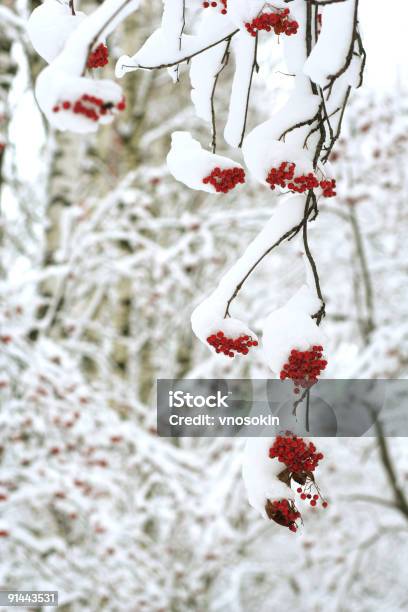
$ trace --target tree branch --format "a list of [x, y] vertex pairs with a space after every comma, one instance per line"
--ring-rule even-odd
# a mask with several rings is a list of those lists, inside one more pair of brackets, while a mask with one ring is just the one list
[[153, 70], [158, 69], [169, 68], [180, 64], [185, 62], [189, 62], [192, 58], [220, 44], [221, 43], [230, 39], [241, 30], [237, 29], [220, 39], [196, 51], [177, 60], [168, 63], [151, 66], [146, 66], [139, 64], [137, 66], [133, 65], [123, 65], [124, 68], [138, 68], [146, 70]]
[[390, 485], [394, 495], [396, 508], [402, 513], [404, 517], [408, 520], [408, 502], [404, 492], [399, 484], [398, 479], [389, 450], [387, 441], [384, 435], [383, 427], [380, 419], [374, 415], [375, 428], [376, 430], [380, 456], [382, 462]]

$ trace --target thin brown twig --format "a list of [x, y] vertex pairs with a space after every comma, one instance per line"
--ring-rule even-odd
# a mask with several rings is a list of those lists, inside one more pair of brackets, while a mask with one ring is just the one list
[[216, 117], [214, 103], [216, 87], [217, 87], [218, 79], [221, 73], [227, 65], [229, 60], [229, 49], [231, 41], [231, 37], [227, 41], [227, 43], [223, 57], [221, 61], [221, 66], [217, 73], [215, 77], [210, 100], [211, 104], [211, 112], [212, 134], [212, 140], [211, 144], [213, 153], [217, 152], [216, 151], [216, 141], [217, 137], [216, 124]]
[[173, 67], [174, 66], [185, 62], [189, 62], [192, 58], [214, 47], [231, 38], [241, 30], [237, 29], [222, 38], [209, 45], [198, 50], [192, 53], [172, 62], [165, 64], [160, 64], [152, 66], [146, 66], [139, 64], [137, 66], [133, 65], [123, 65], [123, 67], [128, 68], [138, 68], [146, 70], [153, 70]]
[[245, 134], [247, 119], [249, 107], [250, 94], [252, 85], [254, 71], [256, 70], [258, 73], [259, 67], [257, 61], [258, 39], [258, 34], [256, 34], [254, 49], [254, 53], [252, 65], [250, 78], [247, 91], [245, 111], [243, 126], [240, 140], [238, 146], [242, 148], [242, 145]]
[[384, 467], [387, 477], [395, 498], [395, 505], [408, 521], [408, 502], [404, 492], [399, 484], [398, 479], [393, 463], [386, 438], [384, 434], [383, 426], [380, 418], [374, 415], [374, 421], [379, 449], [380, 457]]

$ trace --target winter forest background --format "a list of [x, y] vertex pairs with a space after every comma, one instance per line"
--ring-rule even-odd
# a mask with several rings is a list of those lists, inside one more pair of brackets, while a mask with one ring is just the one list
[[[156, 436], [155, 385], [157, 377], [270, 377], [261, 359], [221, 361], [194, 338], [188, 321], [192, 310], [269, 218], [276, 202], [275, 193], [252, 184], [244, 191], [217, 197], [189, 190], [170, 176], [165, 164], [172, 131], [189, 128], [206, 145], [205, 125], [194, 119], [186, 70], [175, 87], [165, 72], [132, 72], [123, 81], [128, 109], [109, 126], [86, 136], [52, 131], [37, 107], [32, 86], [44, 63], [32, 49], [24, 28], [28, 15], [40, 2], [1, 0], [0, 17], [0, 588], [59, 589], [61, 610], [266, 612], [272, 609], [393, 612], [407, 609], [406, 568], [408, 560], [408, 448], [405, 438], [319, 439], [326, 458], [318, 476], [331, 504], [324, 512], [305, 508], [306, 526], [296, 535], [260, 519], [247, 501], [241, 478], [242, 439], [167, 439]], [[361, 22], [368, 58], [365, 86], [353, 92], [341, 136], [331, 157], [338, 184], [338, 196], [324, 203], [317, 224], [310, 232], [328, 305], [324, 327], [329, 340], [328, 378], [406, 378], [408, 370], [407, 242], [408, 154], [408, 87], [403, 60], [407, 11], [403, 2], [362, 1]], [[304, 273], [299, 244], [293, 239], [265, 261], [239, 296], [235, 308], [260, 323], [264, 313], [281, 305], [299, 284]], [[262, 71], [255, 76], [250, 127], [266, 118], [269, 107], [282, 104], [291, 85], [276, 41], [261, 44]], [[145, 2], [109, 39], [111, 62], [105, 71], [112, 75], [115, 58], [140, 46], [160, 20], [162, 4]], [[217, 107], [221, 119], [226, 114], [228, 89]], [[384, 11], [397, 24], [383, 22]], [[82, 2], [85, 11], [96, 3]]]

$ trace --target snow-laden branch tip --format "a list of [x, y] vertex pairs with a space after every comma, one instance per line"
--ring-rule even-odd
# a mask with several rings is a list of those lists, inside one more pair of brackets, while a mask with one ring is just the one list
[[[62, 50], [40, 74], [37, 79], [35, 93], [40, 107], [51, 124], [58, 129], [83, 133], [97, 131], [98, 125], [111, 122], [118, 111], [123, 110], [124, 103], [120, 86], [109, 80], [95, 80], [83, 76], [90, 51], [96, 43], [106, 36], [139, 5], [139, 0], [105, 0], [105, 2], [90, 15], [84, 18], [75, 18], [65, 15], [64, 20], [71, 19], [69, 28], [74, 20], [77, 24], [66, 40]], [[44, 14], [41, 12], [41, 19], [34, 25], [44, 27]], [[32, 27], [36, 41], [42, 30]], [[52, 46], [45, 51], [51, 57], [55, 50]]]

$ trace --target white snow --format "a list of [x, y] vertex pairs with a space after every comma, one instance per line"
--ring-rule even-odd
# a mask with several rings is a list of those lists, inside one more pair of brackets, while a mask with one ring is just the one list
[[42, 71], [37, 79], [35, 92], [38, 104], [52, 126], [62, 131], [68, 130], [79, 133], [89, 133], [97, 131], [99, 124], [108, 124], [115, 118], [113, 114], [102, 117], [97, 121], [93, 121], [83, 115], [61, 110], [57, 113], [53, 111], [54, 106], [60, 101], [68, 101], [72, 104], [78, 100], [85, 94], [97, 97], [116, 105], [122, 98], [122, 90], [120, 86], [111, 80], [103, 79], [97, 80], [89, 78], [72, 76], [51, 65]]
[[51, 125], [61, 130], [69, 130], [80, 133], [92, 132], [96, 131], [99, 124], [109, 123], [113, 117], [108, 114], [101, 118], [96, 122], [82, 115], [71, 112], [64, 112], [54, 113], [52, 109], [56, 103], [65, 100], [72, 102], [77, 100], [84, 94], [92, 95], [102, 98], [105, 102], [118, 103], [122, 97], [122, 90], [117, 84], [109, 80], [96, 80], [82, 76], [91, 46], [99, 39], [108, 35], [127, 15], [138, 7], [140, 0], [106, 0], [93, 13], [81, 21], [77, 28], [69, 36], [61, 53], [42, 71], [37, 79], [35, 92], [38, 103]]
[[125, 55], [120, 57], [116, 65], [116, 75], [118, 78], [123, 77], [125, 73], [141, 68], [144, 69], [151, 69], [171, 66], [179, 62], [182, 62], [206, 49], [218, 44], [234, 32], [234, 28], [228, 19], [216, 18], [213, 14], [209, 14], [205, 22], [207, 27], [200, 28], [199, 34], [191, 35], [183, 34], [180, 40], [180, 44], [177, 48], [172, 44], [169, 45], [167, 32], [161, 27], [156, 30], [146, 41], [137, 53], [131, 57]]
[[[231, 317], [224, 319], [223, 314], [217, 306], [218, 306], [213, 300], [206, 298], [194, 311], [191, 317], [192, 330], [200, 341], [207, 346], [210, 351], [215, 352], [215, 349], [206, 341], [209, 335], [222, 331], [227, 338], [235, 338], [246, 335], [251, 337], [253, 341], [258, 341], [258, 337], [243, 321]], [[219, 353], [220, 358], [231, 359], [227, 356], [222, 353]]]
[[296, 35], [290, 36], [282, 36], [283, 49], [288, 72], [297, 75], [302, 73], [303, 67], [307, 57], [307, 52], [305, 40], [306, 22], [306, 2], [303, 0], [295, 0], [286, 6], [290, 8], [291, 15], [298, 23], [298, 30]]
[[32, 12], [27, 23], [27, 31], [31, 42], [36, 52], [49, 63], [61, 52], [68, 37], [73, 32], [86, 16], [85, 13], [77, 11], [73, 16], [68, 5], [56, 0], [46, 0]]
[[320, 300], [314, 296], [308, 286], [303, 286], [284, 306], [274, 311], [267, 317], [263, 326], [262, 338], [263, 352], [268, 366], [278, 375], [286, 362], [292, 349], [307, 350], [314, 345], [324, 345], [325, 337], [322, 331], [310, 316], [318, 311], [321, 305]]
[[212, 120], [212, 107], [211, 100], [217, 75], [223, 67], [223, 60], [228, 43], [224, 42], [211, 48], [207, 51], [194, 57], [191, 62], [190, 75], [190, 79], [192, 87], [191, 96], [192, 101], [195, 107], [197, 117], [209, 122]]
[[254, 437], [248, 439], [246, 443], [243, 455], [242, 472], [243, 479], [250, 505], [264, 518], [268, 518], [265, 510], [265, 506], [267, 499], [272, 501], [286, 499], [294, 499], [294, 494], [291, 488], [278, 479], [277, 476], [283, 469], [283, 464], [276, 459], [269, 458], [269, 449], [275, 441], [275, 437]]
[[346, 57], [352, 43], [356, 0], [346, 0], [342, 2], [325, 5], [322, 11], [322, 27], [318, 40], [311, 53], [304, 65], [304, 73], [310, 77], [313, 82], [318, 84], [323, 87], [327, 85], [332, 77], [344, 66]]
[[[283, 162], [296, 163], [296, 174], [306, 174], [313, 171], [313, 164], [309, 154], [306, 150], [296, 147], [290, 145], [285, 142], [266, 138], [267, 132], [262, 130], [261, 126], [257, 126], [244, 141], [243, 148], [243, 154], [245, 162], [253, 177], [263, 184], [267, 186], [266, 179], [271, 168], [278, 168]], [[284, 189], [277, 186], [277, 189]]]
[[247, 108], [249, 101], [249, 91], [255, 59], [256, 39], [245, 32], [240, 32], [232, 41], [232, 45], [235, 57], [235, 72], [231, 90], [228, 119], [224, 131], [224, 136], [226, 141], [230, 146], [237, 147], [240, 145], [246, 120]]
[[233, 23], [240, 28], [244, 28], [243, 32], [248, 36], [245, 29], [245, 23], [250, 22], [260, 13], [265, 5], [265, 0], [232, 0], [228, 2], [228, 15]]
[[248, 246], [242, 255], [230, 269], [221, 279], [215, 290], [202, 302], [196, 307], [191, 316], [192, 328], [196, 336], [208, 346], [206, 339], [210, 333], [220, 330], [224, 331], [229, 324], [233, 329], [227, 331], [235, 331], [235, 325], [238, 333], [251, 335], [256, 340], [255, 334], [246, 328], [244, 322], [231, 318], [223, 319], [228, 301], [233, 295], [236, 288], [255, 264], [276, 241], [284, 234], [301, 222], [304, 212], [305, 201], [304, 197], [296, 195], [283, 197], [277, 206], [274, 214], [254, 240]]

